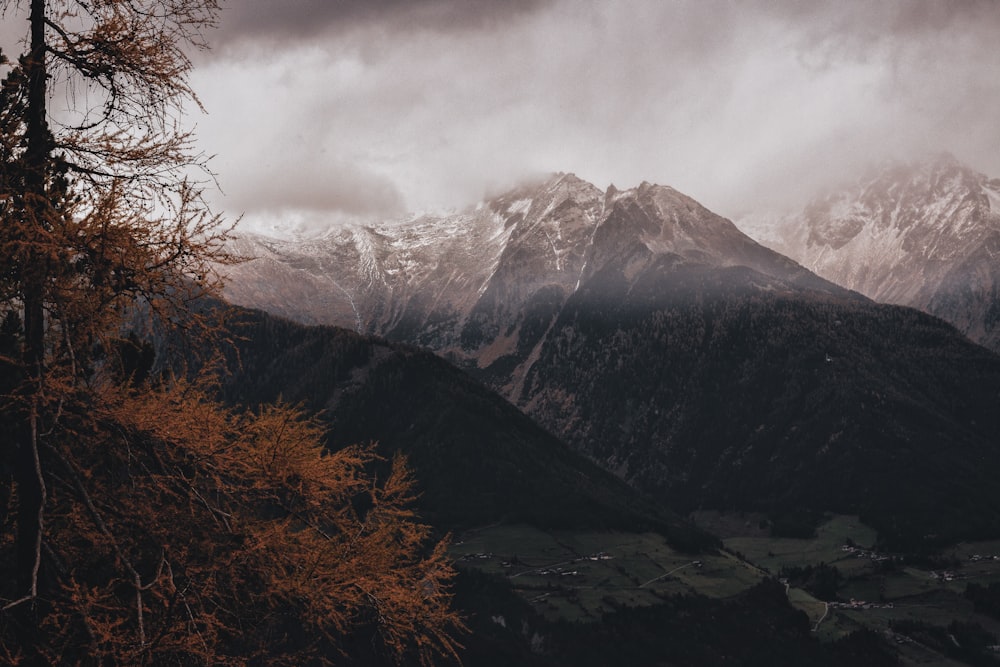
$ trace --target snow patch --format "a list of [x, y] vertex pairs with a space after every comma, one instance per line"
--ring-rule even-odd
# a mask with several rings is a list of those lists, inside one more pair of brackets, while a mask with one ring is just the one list
[[509, 205], [507, 208], [507, 214], [512, 215], [518, 213], [526, 213], [533, 201], [531, 198], [523, 198], [517, 200]]
[[984, 187], [983, 190], [987, 196], [990, 209], [994, 214], [1000, 215], [1000, 192], [989, 187]]

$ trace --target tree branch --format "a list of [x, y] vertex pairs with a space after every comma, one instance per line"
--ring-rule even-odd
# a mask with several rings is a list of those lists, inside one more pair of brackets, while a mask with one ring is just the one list
[[137, 570], [126, 556], [98, 510], [93, 502], [73, 464], [54, 447], [49, 448], [66, 468], [82, 501], [98, 529], [108, 540], [118, 560], [131, 576], [132, 583], [135, 590], [136, 604], [137, 629], [140, 647], [146, 647], [142, 591], [146, 589]]
[[37, 410], [33, 407], [31, 415], [31, 433], [30, 442], [35, 472], [37, 477], [39, 494], [39, 500], [37, 516], [37, 531], [35, 545], [35, 561], [32, 569], [30, 595], [33, 599], [37, 597], [38, 589], [38, 576], [41, 564], [45, 506], [46, 502], [47, 491], [40, 461], [38, 446], [38, 437]]

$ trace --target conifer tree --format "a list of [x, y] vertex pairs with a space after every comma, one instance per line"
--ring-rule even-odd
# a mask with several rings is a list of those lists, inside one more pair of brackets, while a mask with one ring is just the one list
[[450, 571], [442, 543], [428, 546], [429, 529], [411, 514], [412, 482], [401, 459], [379, 484], [366, 473], [375, 457], [371, 447], [324, 453], [320, 426], [293, 406], [279, 405], [244, 414], [225, 409], [212, 398], [211, 379], [145, 378], [149, 362], [133, 326], [138, 314], [176, 328], [205, 328], [207, 315], [193, 304], [219, 288], [213, 265], [230, 260], [223, 251], [228, 226], [205, 207], [197, 177], [211, 178], [182, 123], [183, 105], [198, 102], [188, 85], [189, 49], [201, 47], [219, 12], [216, 0], [0, 0], [4, 21], [27, 18], [26, 50], [10, 67], [0, 92], [0, 426], [5, 432], [0, 458], [0, 662], [15, 664], [242, 664], [257, 659], [272, 664], [332, 661], [358, 631], [378, 635], [384, 656], [397, 659], [454, 655], [461, 622], [449, 606]]

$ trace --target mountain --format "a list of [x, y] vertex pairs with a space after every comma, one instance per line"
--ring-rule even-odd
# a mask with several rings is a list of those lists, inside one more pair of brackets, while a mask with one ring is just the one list
[[947, 320], [972, 339], [998, 352], [1000, 347], [1000, 179], [991, 179], [964, 166], [946, 153], [922, 162], [890, 164], [850, 185], [812, 201], [800, 214], [777, 219], [749, 218], [739, 224], [749, 234], [793, 258], [825, 278], [862, 293], [877, 301], [915, 307]]
[[630, 289], [624, 283], [576, 294], [562, 310], [517, 399], [526, 411], [578, 449], [676, 510], [711, 508], [765, 511], [777, 520], [802, 508], [859, 513], [887, 540], [916, 541], [1000, 534], [1000, 506], [992, 490], [1000, 465], [998, 402], [1000, 398], [1000, 359], [958, 335], [949, 325], [911, 309], [792, 294], [756, 293], [753, 275], [740, 268], [720, 272], [698, 267], [650, 276]]
[[486, 360], [529, 343], [516, 334], [528, 314], [545, 308], [547, 301], [561, 302], [572, 292], [583, 270], [584, 253], [603, 207], [603, 192], [571, 175], [559, 175], [548, 182], [515, 190], [468, 211], [448, 217], [421, 217], [403, 224], [350, 227], [304, 243], [281, 241], [246, 234], [232, 249], [256, 260], [233, 268], [227, 295], [232, 302], [258, 307], [308, 323], [333, 324], [445, 351], [460, 361]]
[[633, 189], [601, 191], [571, 175], [557, 175], [546, 181], [522, 187], [460, 214], [393, 225], [345, 229], [303, 244], [245, 236], [243, 251], [263, 258], [235, 268], [229, 294], [236, 301], [276, 310], [305, 321], [350, 321], [362, 330], [432, 349], [488, 384], [574, 448], [671, 508], [760, 509], [781, 522], [827, 510], [863, 514], [889, 542], [916, 544], [1000, 533], [1000, 501], [992, 491], [999, 467], [1000, 358], [971, 343], [944, 322], [911, 309], [880, 305], [819, 277], [787, 258], [754, 242], [731, 223], [672, 188], [645, 183]]
[[571, 174], [557, 174], [545, 181], [522, 186], [462, 213], [443, 217], [424, 216], [408, 222], [336, 229], [324, 237], [305, 241], [287, 241], [246, 234], [233, 243], [233, 251], [253, 260], [230, 268], [226, 296], [234, 303], [260, 308], [304, 323], [331, 324], [427, 347], [510, 393], [514, 392], [560, 308], [581, 286], [612, 263], [633, 262], [626, 270], [634, 273], [654, 257], [669, 255], [684, 261], [705, 261], [721, 266], [747, 265], [772, 279], [807, 288], [846, 294], [776, 253], [753, 242], [730, 223], [672, 189], [648, 184], [626, 191], [602, 191]]
[[[420, 515], [442, 531], [508, 520], [554, 529], [569, 544], [592, 544], [596, 536], [655, 530], [682, 552], [713, 552], [718, 541], [639, 496], [624, 483], [575, 454], [502, 399], [430, 352], [333, 327], [305, 326], [261, 312], [234, 308], [225, 314], [231, 375], [223, 379], [222, 393], [233, 406], [247, 407], [281, 398], [320, 410], [331, 426], [331, 447], [378, 438], [383, 455], [406, 452], [422, 489]], [[487, 574], [474, 567], [461, 567], [455, 582], [455, 603], [468, 621], [471, 633], [462, 637], [462, 664], [487, 666], [516, 664], [555, 667], [567, 665], [646, 664], [773, 664], [793, 657], [798, 663], [820, 665], [896, 665], [889, 647], [873, 634], [855, 633], [828, 644], [817, 640], [807, 616], [791, 605], [785, 586], [770, 578], [723, 598], [698, 594], [664, 595], [649, 605], [615, 605], [600, 617], [570, 620], [543, 616], [531, 587], [514, 592], [511, 577]], [[359, 664], [376, 664], [361, 645]], [[649, 535], [631, 535], [637, 549]], [[550, 583], [540, 595], [545, 599], [554, 589]]]
[[386, 459], [398, 452], [406, 454], [420, 486], [419, 506], [422, 516], [440, 530], [453, 530], [500, 522], [522, 522], [542, 527], [635, 530], [657, 530], [681, 548], [695, 550], [714, 545], [714, 540], [673, 514], [641, 497], [623, 482], [580, 456], [494, 393], [432, 353], [331, 327], [305, 326], [258, 311], [230, 310], [226, 325], [230, 338], [228, 366], [235, 370], [223, 380], [222, 395], [231, 404], [249, 407], [278, 400], [302, 404], [330, 423], [330, 448], [375, 441]]

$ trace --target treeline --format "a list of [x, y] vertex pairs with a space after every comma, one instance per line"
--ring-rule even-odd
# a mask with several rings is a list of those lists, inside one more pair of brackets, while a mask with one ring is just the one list
[[1000, 619], [1000, 583], [995, 582], [983, 585], [972, 582], [968, 584], [965, 593], [965, 597], [973, 602], [976, 612], [983, 613], [998, 619]]

